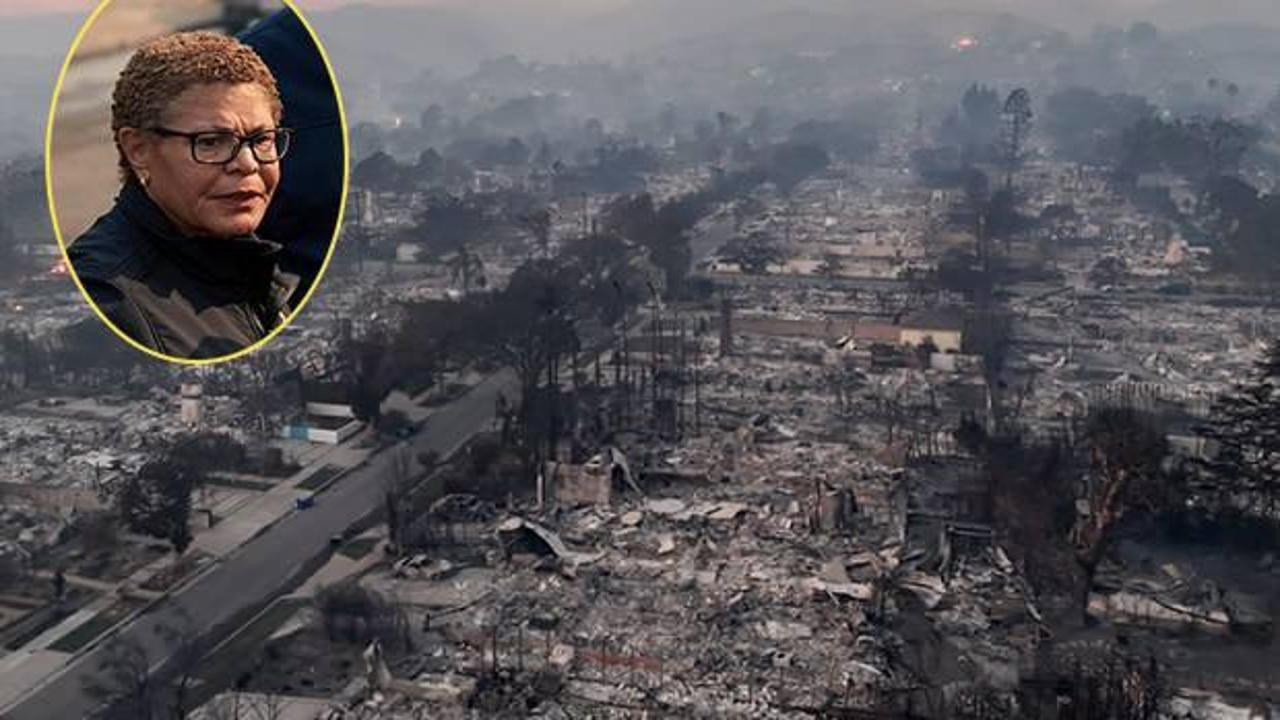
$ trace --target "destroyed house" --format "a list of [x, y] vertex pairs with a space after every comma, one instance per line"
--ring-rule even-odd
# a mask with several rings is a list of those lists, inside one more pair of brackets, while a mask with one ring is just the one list
[[901, 335], [901, 330], [899, 326], [885, 323], [867, 322], [860, 322], [854, 325], [853, 339], [865, 344], [881, 343], [895, 345], [899, 343]]
[[900, 323], [900, 342], [905, 345], [919, 346], [929, 341], [942, 353], [961, 353], [964, 331], [964, 319], [959, 313], [944, 311], [931, 311], [909, 316]]
[[[742, 317], [734, 319], [734, 331], [744, 334], [777, 337], [804, 338], [831, 341], [837, 340], [848, 332], [848, 323], [829, 319], [793, 319], [769, 317]], [[894, 343], [898, 339], [894, 336]]]

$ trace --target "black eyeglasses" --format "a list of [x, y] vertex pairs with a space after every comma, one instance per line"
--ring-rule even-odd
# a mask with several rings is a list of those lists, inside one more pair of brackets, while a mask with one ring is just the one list
[[286, 128], [279, 128], [264, 130], [245, 136], [229, 131], [185, 132], [162, 127], [153, 127], [148, 130], [164, 137], [181, 137], [189, 140], [192, 158], [196, 163], [217, 165], [229, 163], [237, 157], [244, 146], [248, 145], [253, 156], [259, 163], [268, 164], [277, 162], [285, 156], [290, 146], [293, 130]]

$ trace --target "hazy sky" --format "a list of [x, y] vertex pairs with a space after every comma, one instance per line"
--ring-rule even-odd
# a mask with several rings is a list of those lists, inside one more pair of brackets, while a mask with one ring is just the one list
[[[0, 15], [24, 15], [57, 12], [77, 11], [86, 13], [96, 6], [96, 0], [0, 0]], [[409, 5], [424, 6], [456, 3], [460, 0], [359, 0], [364, 3], [383, 5]], [[344, 5], [355, 4], [355, 0], [301, 0], [297, 3], [304, 12], [311, 9], [327, 9]], [[607, 7], [622, 4], [617, 0], [554, 0], [554, 5], [575, 7]], [[522, 0], [528, 3], [541, 2], [546, 5], [548, 0]]]
[[41, 0], [37, 2], [33, 0], [0, 0], [0, 14], [8, 15], [21, 14], [31, 14], [39, 12], [81, 10], [91, 6], [82, 0]]
[[[1221, 23], [1263, 25], [1276, 28], [1280, 23], [1279, 0], [741, 0], [742, 12], [757, 14], [771, 7], [779, 9], [791, 8], [861, 10], [884, 14], [950, 11], [1010, 12], [1073, 32], [1086, 32], [1098, 23], [1122, 25], [1140, 19], [1153, 21], [1163, 29], [1180, 29]], [[354, 4], [397, 5], [424, 7], [453, 6], [467, 10], [466, 16], [503, 24], [518, 24], [531, 15], [546, 16], [548, 11], [567, 12], [585, 17], [629, 6], [639, 11], [652, 6], [663, 8], [673, 17], [682, 18], [681, 0], [296, 0], [303, 11], [331, 9]], [[0, 18], [64, 12], [88, 14], [98, 0], [0, 0]], [[682, 0], [692, 7], [697, 5], [724, 7], [727, 0]], [[164, 0], [132, 0], [145, 3], [160, 2]], [[131, 0], [114, 0], [125, 4]]]
[[[0, 15], [37, 14], [55, 12], [88, 12], [97, 5], [96, 0], [0, 0]], [[348, 0], [304, 0], [301, 4], [303, 10], [314, 8], [329, 8], [337, 5], [350, 4]], [[437, 0], [418, 0], [413, 3], [423, 5], [439, 1]], [[392, 4], [378, 0], [371, 0], [379, 4]]]

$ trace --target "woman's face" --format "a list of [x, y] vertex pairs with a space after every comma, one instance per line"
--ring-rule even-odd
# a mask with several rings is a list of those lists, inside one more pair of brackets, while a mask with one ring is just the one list
[[[280, 178], [280, 163], [259, 163], [245, 143], [231, 161], [221, 165], [197, 163], [193, 158], [190, 139], [143, 131], [125, 143], [127, 154], [130, 144], [139, 152], [131, 154], [135, 171], [148, 176], [147, 191], [181, 232], [189, 236], [233, 237], [252, 233], [262, 221]], [[169, 130], [187, 133], [218, 131], [231, 131], [243, 137], [278, 126], [267, 91], [256, 84], [215, 83], [191, 86], [171, 101], [158, 124]]]

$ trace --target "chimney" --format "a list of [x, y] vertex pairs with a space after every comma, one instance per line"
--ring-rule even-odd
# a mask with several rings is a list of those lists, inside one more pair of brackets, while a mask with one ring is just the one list
[[727, 296], [723, 296], [721, 301], [720, 318], [720, 357], [726, 357], [731, 356], [733, 352], [732, 313], [732, 305], [730, 300]]

